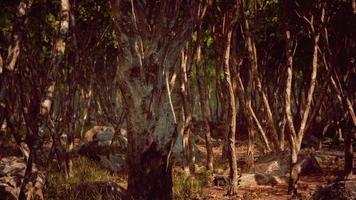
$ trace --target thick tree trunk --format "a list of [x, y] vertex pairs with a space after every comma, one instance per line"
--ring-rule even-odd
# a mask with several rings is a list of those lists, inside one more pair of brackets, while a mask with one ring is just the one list
[[[128, 183], [128, 199], [172, 199], [172, 166], [170, 162], [170, 156], [175, 140], [178, 135], [178, 131], [173, 119], [167, 97], [163, 97], [153, 96], [153, 113], [147, 113], [141, 106], [145, 107], [149, 106], [150, 102], [146, 95], [138, 95], [138, 91], [142, 94], [147, 94], [146, 90], [133, 90], [132, 86], [128, 88], [129, 83], [125, 81], [120, 81], [120, 88], [124, 98], [124, 104], [127, 114], [128, 136], [128, 145], [127, 160], [129, 172]], [[157, 115], [151, 119], [152, 114]]]
[[[185, 43], [189, 38], [197, 22], [198, 1], [192, 1], [181, 4], [175, 1], [163, 1], [158, 4], [152, 4], [148, 3], [144, 5], [139, 2], [126, 0], [120, 1], [113, 0], [111, 4], [113, 13], [116, 32], [116, 40], [119, 44], [118, 63], [119, 68], [116, 72], [116, 77], [123, 99], [128, 134], [127, 162], [128, 168], [128, 183], [127, 198], [138, 200], [150, 199], [167, 200], [172, 199], [172, 171], [171, 156], [173, 147], [178, 136], [178, 130], [171, 100], [168, 79], [170, 78], [168, 72], [175, 65]], [[151, 18], [151, 11], [158, 12], [155, 18]], [[146, 6], [153, 6], [154, 8], [146, 9]], [[175, 33], [174, 35], [165, 33]]]
[[161, 200], [172, 199], [172, 189], [173, 185], [172, 178], [172, 167], [170, 163], [167, 163], [167, 154], [163, 153], [159, 146], [154, 141], [150, 147], [141, 154], [140, 158], [135, 159], [134, 163], [130, 162], [129, 165], [129, 172], [128, 193], [127, 195], [128, 199], [142, 200], [145, 199], [154, 199]]

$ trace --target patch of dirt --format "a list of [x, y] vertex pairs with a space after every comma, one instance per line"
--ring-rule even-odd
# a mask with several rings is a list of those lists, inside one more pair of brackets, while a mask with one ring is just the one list
[[[287, 193], [288, 188], [287, 184], [279, 184], [281, 185], [271, 186], [261, 185], [259, 186], [239, 187], [237, 195], [233, 197], [229, 197], [225, 195], [227, 190], [225, 187], [216, 186], [212, 186], [206, 187], [203, 191], [204, 194], [206, 194], [207, 199], [226, 200], [286, 200], [290, 197]], [[298, 191], [302, 199], [308, 199], [316, 189], [317, 187], [327, 183], [326, 179], [322, 176], [318, 175], [307, 175], [309, 176], [304, 176], [299, 180], [298, 185]]]
[[[203, 189], [204, 199], [225, 200], [285, 200], [290, 199], [290, 195], [287, 194], [288, 187], [287, 183], [282, 183], [277, 185], [261, 185], [244, 187], [240, 186], [238, 189], [237, 195], [232, 197], [226, 196], [227, 188], [224, 186], [214, 186], [210, 185]], [[327, 184], [336, 180], [343, 170], [343, 160], [334, 161], [333, 159], [332, 163], [328, 163], [322, 167], [322, 173], [311, 171], [299, 178], [298, 185], [298, 191], [300, 199], [309, 199], [316, 189], [321, 186]], [[227, 162], [221, 159], [222, 146], [213, 148], [215, 169], [228, 176], [229, 171]], [[247, 155], [247, 143], [239, 141], [236, 147], [236, 151], [238, 162], [238, 169], [244, 171], [243, 161], [244, 161]], [[198, 161], [200, 165], [204, 165], [206, 153], [204, 145], [199, 145], [198, 148], [203, 154], [202, 159]], [[261, 157], [262, 154], [256, 150], [255, 157], [256, 160], [270, 162], [270, 159]], [[282, 166], [288, 162], [282, 162]]]

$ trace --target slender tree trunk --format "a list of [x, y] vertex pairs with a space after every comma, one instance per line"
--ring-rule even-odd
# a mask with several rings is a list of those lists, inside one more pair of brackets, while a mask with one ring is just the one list
[[226, 34], [226, 41], [224, 57], [224, 63], [223, 67], [224, 73], [224, 83], [228, 89], [228, 94], [227, 92], [228, 99], [227, 104], [228, 102], [228, 122], [229, 126], [228, 133], [228, 138], [229, 158], [230, 176], [231, 184], [228, 190], [228, 195], [235, 195], [237, 188], [237, 163], [235, 146], [236, 124], [236, 106], [235, 97], [231, 80], [230, 67], [229, 61], [230, 59], [231, 38], [232, 34], [232, 30], [228, 28], [228, 32]]
[[[211, 140], [211, 132], [209, 124], [209, 120], [211, 119], [211, 114], [208, 102], [206, 87], [204, 85], [204, 79], [203, 72], [201, 64], [201, 48], [200, 44], [197, 45], [196, 54], [196, 65], [197, 81], [200, 100], [201, 114], [202, 114], [203, 122], [203, 128], [205, 137], [207, 153], [207, 161], [206, 166], [208, 170], [213, 170], [213, 154]], [[198, 43], [200, 40], [201, 35], [200, 30], [198, 30]]]
[[[61, 0], [60, 23], [60, 27], [58, 37], [53, 48], [54, 52], [51, 69], [48, 76], [49, 83], [46, 89], [45, 94], [40, 103], [39, 118], [39, 122], [41, 126], [48, 120], [52, 105], [53, 99], [56, 80], [55, 75], [63, 58], [64, 53], [65, 49], [65, 43], [64, 39], [68, 31], [69, 27], [69, 0]], [[31, 133], [29, 137], [30, 145], [30, 152], [29, 159], [27, 163], [25, 177], [21, 187], [19, 198], [21, 200], [26, 198], [26, 186], [28, 183], [30, 176], [32, 172], [33, 163], [36, 163], [36, 151], [38, 150], [40, 142], [39, 141], [38, 129], [39, 127], [37, 123], [35, 127], [31, 128]], [[63, 155], [58, 156], [63, 158]], [[66, 173], [68, 171], [65, 169]]]
[[11, 41], [10, 45], [8, 48], [8, 54], [5, 60], [3, 61], [0, 55], [0, 126], [2, 125], [4, 120], [6, 117], [6, 109], [8, 94], [12, 89], [10, 84], [13, 77], [13, 73], [16, 69], [16, 65], [21, 49], [21, 45], [23, 36], [26, 32], [26, 26], [28, 19], [28, 14], [32, 4], [32, 0], [23, 0], [18, 3], [17, 9], [15, 15], [14, 13], [15, 19], [13, 25], [13, 29]]
[[81, 129], [80, 133], [82, 139], [83, 137], [84, 139], [85, 129], [88, 124], [89, 117], [91, 112], [91, 106], [93, 97], [92, 92], [93, 94], [92, 87], [92, 83], [90, 83], [89, 90], [87, 94], [85, 91], [82, 91], [82, 95], [84, 99], [83, 117], [82, 120]]
[[[316, 80], [318, 64], [318, 52], [319, 32], [315, 32], [315, 28], [312, 23], [310, 29], [314, 45], [313, 50], [312, 64], [311, 69], [312, 67], [311, 77], [305, 105], [304, 111], [305, 112], [301, 113], [302, 117], [300, 124], [299, 131], [296, 133], [293, 122], [293, 119], [291, 111], [291, 106], [290, 97], [292, 81], [292, 68], [293, 62], [292, 49], [290, 43], [290, 33], [288, 27], [288, 23], [285, 23], [286, 52], [287, 60], [287, 74], [286, 91], [285, 100], [286, 112], [287, 120], [290, 132], [291, 162], [291, 166], [289, 186], [288, 192], [293, 195], [297, 195], [297, 183], [300, 170], [296, 164], [298, 155], [301, 147], [302, 140], [304, 135], [307, 122], [311, 108], [311, 105], [316, 84]], [[320, 19], [323, 21], [323, 14]], [[286, 13], [286, 6], [284, 11]], [[324, 13], [324, 7], [323, 10]]]
[[286, 116], [288, 127], [290, 132], [289, 137], [291, 151], [290, 164], [290, 173], [288, 193], [296, 193], [297, 188], [296, 187], [297, 179], [298, 179], [297, 175], [293, 170], [297, 162], [297, 153], [296, 142], [295, 140], [297, 136], [294, 125], [293, 119], [293, 115], [291, 109], [291, 91], [292, 87], [293, 67], [293, 57], [292, 53], [291, 34], [289, 28], [287, 16], [287, 9], [288, 1], [286, 0], [284, 2], [284, 16], [285, 20], [284, 24], [285, 32], [285, 38], [286, 48], [285, 46], [286, 57], [287, 75], [285, 93], [285, 108]]
[[236, 76], [237, 80], [238, 96], [243, 113], [247, 120], [248, 124], [248, 126], [253, 126], [253, 124], [255, 124], [260, 134], [261, 134], [262, 140], [264, 144], [266, 149], [264, 150], [269, 151], [271, 151], [270, 143], [263, 128], [254, 111], [253, 108], [246, 103], [246, 93], [245, 88], [243, 84], [240, 76], [240, 72], [238, 72]]
[[[249, 82], [254, 82], [257, 90], [259, 92], [260, 96], [262, 99], [262, 104], [266, 113], [267, 122], [270, 132], [270, 136], [274, 145], [274, 149], [278, 151], [281, 151], [279, 144], [277, 130], [275, 126], [273, 116], [267, 96], [263, 89], [262, 84], [259, 77], [258, 76], [258, 70], [257, 53], [255, 44], [254, 39], [249, 27], [249, 23], [245, 15], [245, 11], [243, 5], [243, 0], [240, 5], [242, 18], [243, 20], [243, 32], [245, 36], [245, 45], [248, 53], [248, 57], [250, 65], [251, 75]], [[253, 83], [249, 83], [248, 87]], [[249, 132], [253, 132], [252, 130]], [[253, 137], [252, 135], [249, 137]]]
[[345, 131], [345, 136], [344, 151], [345, 155], [344, 172], [344, 178], [347, 179], [352, 178], [353, 174], [353, 152], [353, 142], [355, 139], [355, 132], [353, 132], [355, 129], [355, 125], [352, 129], [352, 127], [348, 128], [349, 129]]
[[192, 111], [191, 106], [190, 104], [191, 100], [189, 97], [190, 89], [188, 77], [187, 67], [188, 57], [187, 53], [183, 50], [182, 49], [181, 58], [181, 62], [179, 74], [180, 80], [180, 92], [182, 104], [183, 113], [182, 114], [182, 121], [181, 130], [183, 137], [183, 154], [184, 156], [183, 161], [183, 165], [184, 171], [186, 175], [190, 175], [190, 170], [192, 166], [191, 160], [191, 156], [192, 152], [190, 147], [190, 133], [191, 135], [190, 125], [192, 118]]

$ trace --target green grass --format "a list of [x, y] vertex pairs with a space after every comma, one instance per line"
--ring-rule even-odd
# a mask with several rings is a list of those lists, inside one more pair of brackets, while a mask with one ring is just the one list
[[46, 195], [45, 199], [52, 200], [60, 200], [64, 199], [69, 200], [83, 199], [83, 200], [87, 199], [98, 200], [102, 199], [100, 192], [95, 190], [95, 188], [87, 188], [82, 186], [86, 183], [97, 181], [112, 181], [116, 182], [120, 181], [118, 177], [112, 176], [108, 171], [104, 169], [96, 163], [86, 158], [78, 158], [73, 161], [73, 176], [67, 179], [63, 175], [61, 172], [53, 170], [49, 172], [47, 179]]
[[185, 176], [183, 171], [175, 171], [174, 175], [173, 186], [173, 195], [175, 200], [190, 200], [201, 199], [203, 191], [202, 191], [204, 187], [208, 184], [208, 179], [209, 175], [210, 174], [206, 173], [197, 174], [193, 176]]

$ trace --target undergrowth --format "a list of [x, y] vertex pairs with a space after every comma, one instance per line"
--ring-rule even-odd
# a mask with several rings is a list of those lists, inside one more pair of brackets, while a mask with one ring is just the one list
[[203, 189], [208, 183], [209, 177], [209, 173], [206, 173], [196, 174], [193, 176], [187, 176], [183, 174], [185, 173], [181, 171], [177, 171], [174, 173], [173, 188], [173, 196], [175, 200], [191, 200], [202, 199], [203, 193]]
[[99, 181], [116, 181], [112, 179], [118, 178], [112, 176], [109, 172], [101, 167], [96, 163], [86, 158], [78, 158], [73, 161], [73, 176], [67, 179], [62, 175], [64, 174], [57, 170], [53, 170], [49, 172], [47, 180], [47, 185], [45, 194], [47, 195], [45, 199], [52, 200], [60, 200], [64, 199], [69, 200], [79, 200], [77, 199], [86, 200], [98, 200], [103, 199], [101, 193], [93, 188], [88, 189], [81, 187], [87, 183]]

